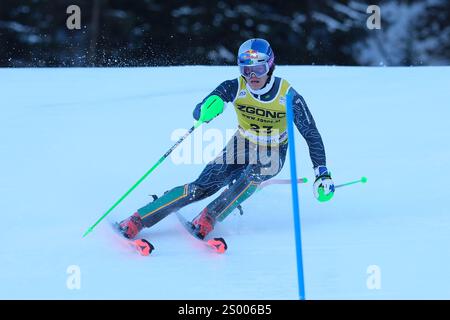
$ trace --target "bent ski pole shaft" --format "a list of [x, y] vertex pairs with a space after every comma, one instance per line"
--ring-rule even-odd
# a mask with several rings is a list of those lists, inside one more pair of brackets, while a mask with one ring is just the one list
[[334, 188], [338, 188], [347, 186], [358, 183], [365, 183], [367, 182], [367, 178], [365, 177], [360, 178], [362, 179], [357, 180], [342, 184], [334, 186], [336, 187]]
[[90, 233], [109, 213], [121, 202], [151, 173], [170, 155], [172, 151], [188, 137], [199, 125], [203, 122], [197, 121], [194, 126], [189, 129], [187, 133], [180, 138], [153, 166], [118, 200], [114, 203], [112, 207], [105, 212], [83, 235], [83, 238]]
[[[275, 184], [291, 184], [292, 179], [271, 179], [261, 183], [258, 188], [258, 190], [260, 190], [270, 185]], [[298, 178], [297, 181], [297, 183], [301, 184], [302, 183], [307, 183], [308, 179], [306, 178]]]

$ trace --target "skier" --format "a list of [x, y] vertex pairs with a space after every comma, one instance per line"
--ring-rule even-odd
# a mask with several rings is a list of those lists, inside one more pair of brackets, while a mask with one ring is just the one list
[[194, 109], [193, 116], [196, 120], [200, 118], [208, 122], [212, 120], [204, 117], [202, 111], [208, 98], [214, 95], [226, 102], [233, 103], [239, 122], [237, 131], [216, 159], [208, 163], [198, 178], [193, 182], [175, 187], [145, 206], [137, 210], [133, 215], [119, 223], [119, 229], [126, 238], [134, 238], [143, 228], [152, 226], [170, 214], [189, 204], [206, 198], [214, 194], [222, 188], [228, 186], [219, 196], [205, 207], [192, 221], [195, 235], [203, 240], [213, 229], [216, 221], [221, 221], [237, 207], [254, 193], [260, 183], [278, 174], [282, 168], [285, 160], [287, 148], [286, 96], [290, 91], [293, 95], [292, 103], [295, 125], [307, 143], [315, 174], [314, 194], [317, 199], [321, 194], [330, 196], [334, 191], [334, 184], [326, 165], [326, 157], [323, 143], [312, 116], [302, 96], [295, 91], [286, 80], [273, 75], [275, 68], [275, 56], [270, 45], [266, 40], [257, 38], [246, 41], [239, 47], [237, 61], [241, 75], [236, 79], [224, 81], [201, 102]]

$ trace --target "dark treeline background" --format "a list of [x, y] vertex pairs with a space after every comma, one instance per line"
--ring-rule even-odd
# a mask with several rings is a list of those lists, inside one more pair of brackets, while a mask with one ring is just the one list
[[[328, 0], [305, 0], [209, 1], [191, 0], [187, 1], [165, 0], [52, 0], [0, 0], [0, 66], [151, 66], [205, 64], [234, 64], [236, 60], [235, 54], [241, 42], [252, 37], [266, 38], [273, 46], [278, 64], [377, 65], [444, 65], [450, 63], [450, 0], [397, 0], [375, 1], [349, 0], [336, 1]], [[70, 30], [66, 27], [67, 7], [74, 4], [81, 8], [81, 30]], [[371, 3], [381, 7], [381, 30], [369, 30], [365, 25], [370, 14], [365, 11]]]

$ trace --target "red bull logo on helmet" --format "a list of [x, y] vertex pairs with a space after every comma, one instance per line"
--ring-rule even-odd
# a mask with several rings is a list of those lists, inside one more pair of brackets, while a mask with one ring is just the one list
[[239, 59], [241, 63], [244, 63], [249, 65], [252, 64], [259, 59], [259, 55], [258, 51], [251, 49], [249, 49], [240, 55]]

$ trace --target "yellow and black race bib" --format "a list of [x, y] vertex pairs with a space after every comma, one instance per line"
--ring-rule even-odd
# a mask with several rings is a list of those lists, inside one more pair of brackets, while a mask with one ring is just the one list
[[287, 142], [286, 106], [286, 96], [290, 88], [290, 84], [286, 80], [282, 79], [279, 86], [278, 92], [272, 100], [268, 101], [261, 101], [255, 98], [247, 89], [245, 80], [239, 77], [239, 89], [236, 98], [233, 103], [238, 117], [239, 131], [245, 138], [257, 144], [264, 145], [277, 145]]

